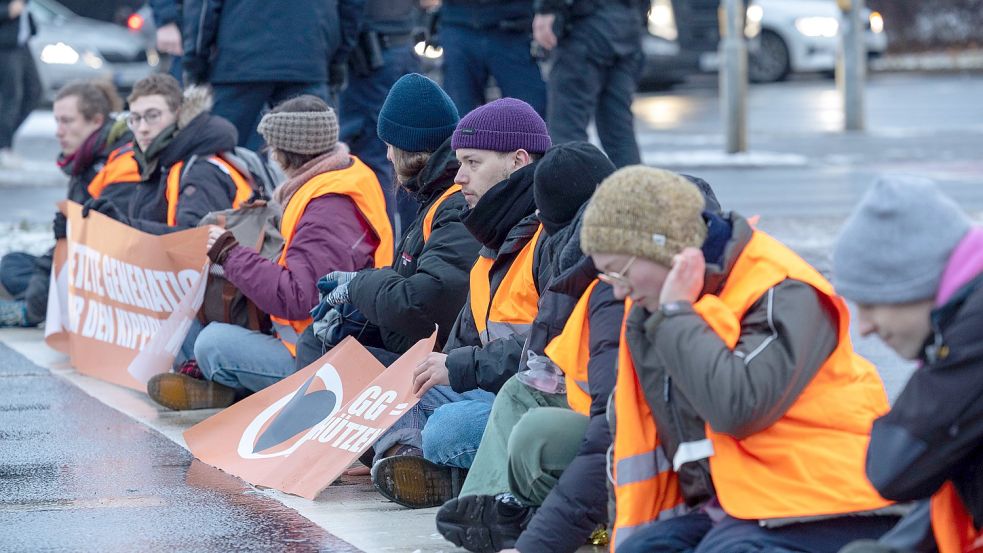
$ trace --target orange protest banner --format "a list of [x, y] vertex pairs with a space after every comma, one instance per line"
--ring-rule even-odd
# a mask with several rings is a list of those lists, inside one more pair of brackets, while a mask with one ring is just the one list
[[151, 376], [168, 370], [203, 299], [205, 279], [209, 264], [206, 255], [208, 228], [200, 228], [159, 236], [143, 233], [96, 212], [82, 219], [80, 205], [69, 201], [61, 206], [68, 220], [68, 238], [56, 248], [45, 328], [46, 341], [52, 347], [68, 354], [78, 372], [142, 391]]
[[434, 349], [435, 335], [420, 341], [389, 367], [385, 368], [357, 341], [349, 337], [316, 362], [274, 385], [250, 396], [186, 431], [184, 436], [190, 450], [201, 461], [240, 477], [250, 483], [313, 499], [328, 486], [404, 414], [417, 404], [418, 399], [412, 392], [413, 370]]

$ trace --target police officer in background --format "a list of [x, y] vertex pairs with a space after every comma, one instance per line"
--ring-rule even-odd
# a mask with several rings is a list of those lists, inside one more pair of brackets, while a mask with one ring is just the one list
[[528, 102], [544, 119], [546, 112], [546, 89], [538, 64], [530, 52], [530, 32], [533, 15], [533, 0], [444, 0], [440, 11], [439, 38], [444, 53], [443, 72], [443, 87], [457, 106], [459, 113], [466, 114], [486, 102], [485, 91], [489, 75], [495, 79], [503, 97], [512, 97]]
[[406, 74], [419, 71], [419, 63], [413, 51], [415, 24], [419, 8], [431, 8], [435, 0], [366, 0], [361, 28], [356, 44], [349, 55], [347, 87], [341, 92], [339, 99], [340, 140], [348, 144], [352, 153], [366, 163], [375, 173], [383, 188], [397, 238], [402, 234], [402, 229], [414, 220], [418, 206], [412, 198], [396, 184], [392, 163], [387, 158], [387, 148], [377, 135], [378, 115], [390, 89], [399, 78]]
[[641, 40], [649, 1], [645, 0], [535, 0], [534, 38], [541, 47], [552, 52], [553, 65], [548, 78], [548, 104], [547, 119], [554, 144], [587, 140], [587, 127], [593, 117], [603, 150], [617, 167], [641, 163], [634, 131], [631, 103], [644, 58], [641, 48]]

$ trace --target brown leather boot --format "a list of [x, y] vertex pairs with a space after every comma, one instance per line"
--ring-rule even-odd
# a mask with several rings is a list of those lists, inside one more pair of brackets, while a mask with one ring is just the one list
[[194, 378], [185, 374], [173, 373], [163, 373], [152, 377], [147, 384], [147, 390], [149, 397], [159, 404], [174, 410], [190, 410], [228, 407], [234, 402], [236, 394], [234, 389], [211, 381]]

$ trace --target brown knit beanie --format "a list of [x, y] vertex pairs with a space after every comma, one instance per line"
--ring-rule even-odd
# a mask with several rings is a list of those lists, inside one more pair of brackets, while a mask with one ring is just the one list
[[339, 125], [335, 111], [325, 105], [326, 111], [286, 112], [271, 112], [264, 115], [259, 124], [258, 131], [270, 146], [279, 150], [300, 154], [320, 154], [333, 150], [338, 143]]
[[622, 168], [605, 179], [599, 186], [584, 213], [581, 234], [581, 248], [587, 254], [620, 254], [636, 256], [670, 267], [674, 256], [685, 248], [702, 246], [707, 230], [702, 215], [704, 200], [697, 187], [680, 175], [669, 171], [637, 165]]

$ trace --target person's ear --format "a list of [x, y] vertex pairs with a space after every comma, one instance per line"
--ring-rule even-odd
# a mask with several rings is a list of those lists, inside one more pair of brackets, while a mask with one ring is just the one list
[[100, 127], [102, 127], [105, 122], [106, 118], [105, 117], [102, 113], [97, 113], [93, 116], [92, 120], [94, 124]]
[[531, 156], [528, 151], [522, 149], [518, 149], [515, 153], [513, 170], [517, 169], [521, 167], [529, 164], [531, 160]]

